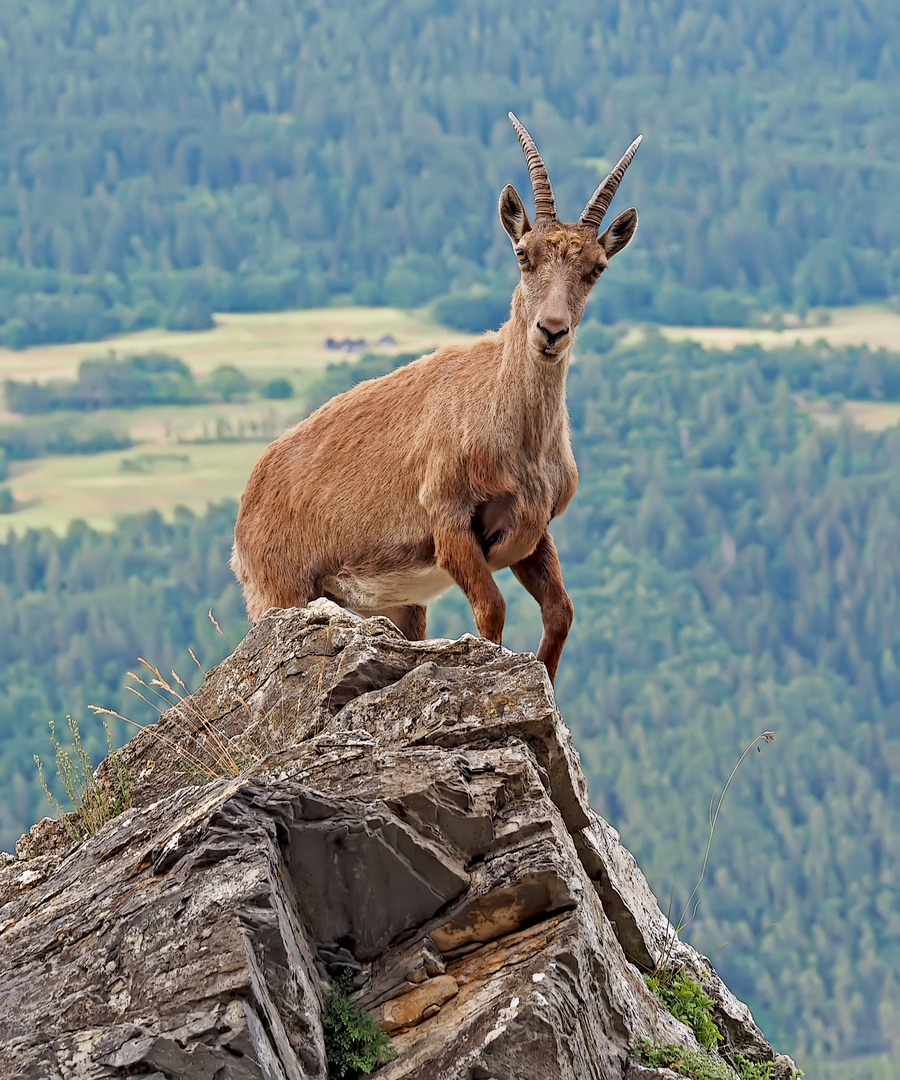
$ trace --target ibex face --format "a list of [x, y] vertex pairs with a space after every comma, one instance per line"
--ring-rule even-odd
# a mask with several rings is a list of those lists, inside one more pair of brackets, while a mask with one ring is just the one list
[[600, 235], [599, 226], [620, 181], [641, 141], [639, 136], [592, 196], [576, 224], [561, 223], [556, 216], [555, 201], [546, 168], [533, 141], [511, 112], [510, 118], [524, 150], [534, 190], [536, 209], [535, 223], [531, 224], [520, 196], [512, 185], [507, 185], [501, 194], [499, 208], [501, 221], [512, 242], [521, 270], [520, 292], [527, 326], [528, 343], [541, 360], [554, 362], [568, 352], [592, 287], [606, 268], [610, 259], [628, 244], [637, 228], [638, 216], [634, 208], [627, 209]]

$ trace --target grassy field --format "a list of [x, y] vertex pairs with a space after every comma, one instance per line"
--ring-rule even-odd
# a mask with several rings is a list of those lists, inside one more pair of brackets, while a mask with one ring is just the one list
[[187, 441], [222, 442], [233, 436], [254, 437], [261, 443], [269, 442], [288, 427], [301, 420], [307, 410], [301, 397], [282, 401], [267, 401], [256, 398], [248, 401], [210, 404], [146, 406], [132, 410], [105, 410], [94, 414], [100, 421], [108, 417], [114, 426], [127, 429], [135, 441], [156, 446], [169, 446]]
[[828, 426], [836, 426], [846, 419], [856, 426], [872, 432], [878, 432], [900, 424], [900, 403], [867, 401], [847, 401], [841, 406], [833, 406], [825, 401], [809, 403], [803, 402], [800, 406], [818, 422]]
[[[199, 378], [221, 365], [233, 365], [259, 381], [286, 376], [299, 396], [287, 401], [253, 401], [186, 406], [150, 406], [132, 410], [111, 410], [94, 414], [98, 421], [111, 420], [114, 426], [127, 429], [139, 445], [127, 451], [84, 456], [51, 456], [13, 465], [9, 486], [20, 510], [0, 516], [0, 540], [12, 530], [47, 527], [62, 533], [73, 518], [83, 518], [100, 528], [111, 527], [120, 515], [155, 508], [168, 514], [179, 504], [201, 512], [210, 501], [240, 496], [253, 465], [266, 444], [305, 414], [303, 392], [328, 363], [348, 359], [346, 354], [325, 348], [325, 338], [365, 338], [368, 348], [383, 354], [421, 353], [449, 342], [466, 340], [468, 335], [442, 327], [419, 314], [388, 308], [329, 308], [275, 313], [217, 315], [214, 329], [194, 333], [147, 331], [98, 342], [35, 347], [18, 353], [0, 348], [0, 379], [33, 379], [74, 378], [80, 360], [113, 351], [121, 355], [160, 350], [182, 358]], [[378, 344], [386, 334], [395, 339], [392, 345]], [[13, 419], [12, 414], [0, 412], [0, 419]], [[238, 434], [249, 441], [231, 441]]]
[[130, 450], [92, 455], [51, 456], [12, 466], [11, 487], [22, 508], [12, 514], [0, 516], [0, 537], [12, 530], [49, 527], [61, 534], [78, 517], [101, 529], [111, 528], [118, 517], [155, 508], [169, 517], [177, 505], [203, 510], [208, 503], [239, 496], [252, 468], [263, 447], [263, 443], [214, 443], [163, 447], [141, 446]]
[[[221, 364], [233, 365], [258, 380], [289, 377], [299, 396], [292, 400], [182, 406], [163, 406], [113, 411], [105, 415], [129, 431], [139, 445], [129, 450], [98, 455], [49, 457], [15, 464], [9, 484], [20, 510], [0, 517], [0, 540], [12, 530], [46, 526], [62, 532], [73, 518], [82, 517], [99, 527], [111, 527], [121, 515], [153, 508], [168, 514], [180, 504], [201, 512], [208, 502], [240, 495], [254, 463], [266, 443], [303, 415], [303, 390], [328, 363], [348, 357], [325, 347], [325, 338], [366, 338], [368, 347], [387, 354], [420, 353], [449, 342], [466, 340], [470, 336], [441, 327], [423, 315], [389, 308], [330, 308], [258, 314], [217, 315], [215, 328], [197, 333], [148, 331], [95, 343], [36, 347], [19, 353], [0, 349], [0, 379], [74, 378], [80, 360], [112, 350], [121, 355], [158, 349], [183, 358], [200, 378]], [[696, 340], [711, 347], [731, 348], [740, 344], [783, 345], [822, 338], [836, 344], [859, 344], [900, 349], [900, 315], [883, 306], [831, 310], [828, 324], [775, 331], [762, 329], [664, 327], [661, 331], [670, 338]], [[839, 410], [823, 402], [805, 406], [823, 423], [838, 423], [845, 414], [862, 427], [877, 431], [900, 422], [900, 404], [851, 401]], [[394, 345], [377, 345], [386, 334], [394, 338]], [[247, 441], [232, 441], [240, 433]]]
[[[463, 340], [470, 336], [436, 324], [423, 314], [390, 308], [339, 307], [271, 313], [217, 314], [213, 330], [190, 332], [149, 330], [90, 343], [38, 346], [18, 352], [0, 348], [0, 379], [29, 379], [74, 378], [81, 359], [106, 354], [110, 349], [121, 355], [144, 353], [155, 349], [183, 358], [197, 376], [204, 376], [219, 365], [232, 365], [257, 378], [286, 377], [300, 385], [329, 362], [343, 357], [324, 347], [326, 338], [365, 338], [371, 348], [387, 353], [410, 352], [421, 353], [448, 342]], [[385, 334], [395, 338], [394, 346], [376, 346]]]
[[873, 348], [900, 350], [900, 314], [883, 305], [863, 305], [851, 308], [826, 309], [823, 313], [829, 320], [826, 324], [790, 327], [780, 330], [759, 328], [703, 327], [670, 326], [661, 328], [662, 333], [671, 340], [692, 340], [713, 348], [729, 349], [746, 344], [759, 344], [765, 347], [788, 346], [795, 342], [810, 344], [822, 339], [834, 345], [855, 345], [866, 344]]

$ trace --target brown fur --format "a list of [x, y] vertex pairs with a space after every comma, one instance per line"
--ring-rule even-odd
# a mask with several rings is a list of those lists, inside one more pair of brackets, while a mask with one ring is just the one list
[[594, 228], [540, 219], [531, 227], [518, 194], [509, 186], [501, 198], [501, 218], [516, 250], [527, 255], [506, 324], [469, 346], [449, 346], [332, 399], [265, 449], [250, 477], [237, 518], [232, 568], [243, 586], [249, 617], [255, 621], [270, 607], [302, 606], [323, 595], [365, 614], [386, 614], [411, 639], [425, 637], [425, 604], [455, 582], [469, 598], [480, 635], [500, 643], [506, 606], [491, 573], [508, 566], [541, 606], [544, 630], [538, 653], [553, 679], [574, 614], [547, 525], [565, 510], [577, 487], [577, 471], [571, 445], [564, 391], [572, 341], [591, 288], [611, 257], [630, 240], [637, 222], [636, 211], [625, 211], [600, 238]]

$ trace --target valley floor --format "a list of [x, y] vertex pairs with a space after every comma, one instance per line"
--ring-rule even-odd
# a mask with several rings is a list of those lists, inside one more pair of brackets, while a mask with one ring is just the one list
[[[249, 401], [186, 406], [150, 406], [95, 414], [128, 431], [136, 445], [130, 449], [85, 456], [50, 456], [13, 464], [9, 485], [19, 509], [0, 516], [0, 540], [14, 530], [48, 527], [62, 533], [72, 519], [85, 518], [98, 528], [110, 528], [124, 514], [156, 509], [169, 516], [179, 504], [201, 512], [210, 501], [239, 497], [262, 447], [305, 414], [304, 391], [329, 363], [352, 360], [362, 351], [375, 351], [386, 356], [427, 351], [472, 336], [440, 326], [424, 312], [368, 307], [336, 307], [271, 313], [219, 314], [214, 329], [194, 333], [152, 330], [91, 343], [39, 346], [19, 352], [0, 349], [0, 379], [33, 380], [72, 379], [82, 359], [114, 352], [122, 356], [156, 350], [180, 357], [199, 378], [221, 365], [232, 365], [253, 378], [289, 378], [297, 395], [289, 401]], [[900, 348], [900, 314], [883, 305], [825, 310], [822, 323], [782, 329], [668, 326], [659, 328], [668, 340], [694, 340], [708, 347], [729, 348], [756, 343], [766, 348], [824, 340], [833, 345], [868, 345], [874, 348]], [[845, 417], [858, 426], [875, 431], [900, 423], [900, 403], [864, 401], [833, 405], [823, 400], [803, 405], [820, 423], [837, 424]], [[326, 339], [366, 341], [356, 353], [326, 347]], [[625, 342], [641, 336], [640, 328], [633, 329]], [[0, 420], [14, 421], [12, 414], [0, 412]]]

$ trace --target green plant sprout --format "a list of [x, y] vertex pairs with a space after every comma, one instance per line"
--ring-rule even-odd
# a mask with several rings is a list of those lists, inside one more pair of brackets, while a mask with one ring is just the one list
[[712, 1018], [713, 1001], [705, 992], [701, 984], [682, 968], [666, 977], [667, 973], [645, 976], [648, 987], [672, 1015], [692, 1029], [698, 1042], [708, 1050], [715, 1049], [723, 1037]]
[[[765, 1080], [772, 1079], [773, 1062], [755, 1063], [740, 1054], [736, 1055], [736, 1070], [704, 1051], [693, 1051], [679, 1045], [642, 1038], [633, 1053], [635, 1061], [650, 1068], [668, 1068], [691, 1080]], [[804, 1074], [798, 1070], [791, 1079], [798, 1080]]]
[[345, 971], [333, 984], [327, 999], [323, 1021], [324, 1037], [330, 1080], [355, 1080], [359, 1072], [369, 1075], [379, 1066], [397, 1057], [389, 1035], [375, 1020], [350, 997], [350, 975]]

